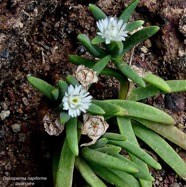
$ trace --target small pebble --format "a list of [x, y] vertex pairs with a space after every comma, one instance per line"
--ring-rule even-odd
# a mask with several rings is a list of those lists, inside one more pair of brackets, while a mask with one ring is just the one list
[[1, 121], [2, 120], [3, 120], [9, 116], [10, 115], [10, 111], [8, 110], [2, 110], [0, 114]]
[[16, 123], [12, 125], [11, 126], [11, 127], [13, 131], [13, 132], [17, 133], [20, 132], [21, 128], [21, 125], [17, 123]]
[[0, 53], [0, 56], [3, 58], [8, 58], [9, 56], [9, 51], [6, 49], [4, 50]]

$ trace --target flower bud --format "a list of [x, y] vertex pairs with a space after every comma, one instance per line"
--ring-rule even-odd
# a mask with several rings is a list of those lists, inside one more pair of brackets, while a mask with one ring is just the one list
[[61, 124], [59, 120], [59, 114], [57, 112], [50, 110], [48, 110], [48, 111], [44, 117], [43, 119], [45, 131], [46, 131], [49, 135], [54, 136], [52, 135], [57, 136], [64, 130], [64, 125]]
[[95, 72], [91, 69], [88, 68], [83, 65], [79, 65], [75, 73], [75, 76], [77, 80], [81, 83], [86, 90], [87, 90], [89, 85], [93, 83], [96, 83], [98, 80], [98, 76], [97, 78], [96, 72]]
[[94, 144], [97, 140], [101, 136], [105, 133], [109, 126], [107, 122], [105, 121], [103, 116], [92, 116], [88, 114], [84, 114], [83, 117], [84, 124], [83, 125], [81, 129], [81, 133], [88, 136], [88, 137], [92, 139], [92, 141], [88, 143], [83, 144], [80, 146], [88, 146]]

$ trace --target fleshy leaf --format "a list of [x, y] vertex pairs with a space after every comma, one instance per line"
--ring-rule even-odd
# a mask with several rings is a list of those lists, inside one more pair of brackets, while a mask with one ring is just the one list
[[100, 8], [93, 4], [89, 4], [89, 9], [92, 13], [96, 19], [96, 20], [100, 20], [106, 18], [106, 15]]
[[131, 32], [136, 29], [137, 29], [144, 24], [144, 21], [143, 20], [139, 20], [137, 21], [131, 22], [127, 24], [125, 30]]
[[126, 23], [127, 23], [132, 13], [135, 9], [137, 6], [139, 2], [139, 0], [133, 0], [131, 4], [126, 8], [125, 9], [120, 16], [119, 19], [121, 19]]
[[175, 144], [176, 144], [182, 148], [186, 150], [186, 134], [182, 131], [176, 127], [174, 126], [168, 126], [164, 124], [154, 122], [142, 119], [134, 119], [137, 121], [149, 128], [156, 132], [162, 136]]
[[156, 87], [155, 87], [152, 85], [148, 85], [144, 88], [145, 87], [139, 87], [132, 90], [130, 94], [127, 98], [127, 100], [130, 100], [137, 101], [151, 97], [160, 93], [160, 90]]
[[171, 90], [171, 92], [185, 92], [186, 90], [186, 80], [168, 80], [170, 81], [166, 81], [169, 86], [170, 86]]
[[78, 142], [78, 138], [77, 123], [77, 118], [71, 118], [66, 124], [66, 135], [69, 146], [71, 150], [74, 155], [78, 156], [79, 152]]
[[57, 173], [56, 182], [56, 187], [60, 187], [64, 186], [67, 187], [71, 187], [72, 185], [73, 175], [75, 160], [75, 156], [72, 152], [68, 144], [67, 139], [65, 139], [65, 141], [63, 145], [62, 150], [60, 157]]
[[148, 82], [148, 83], [153, 85], [154, 86], [167, 93], [170, 93], [171, 91], [171, 89], [167, 83], [160, 77], [153, 74], [149, 72], [147, 72], [143, 78], [144, 81]]
[[67, 93], [68, 89], [68, 85], [65, 81], [61, 80], [58, 81], [59, 95], [59, 101], [60, 99], [61, 101], [64, 96], [66, 91]]
[[114, 61], [115, 64], [118, 69], [125, 75], [136, 83], [143, 87], [145, 87], [145, 84], [142, 78], [132, 69], [129, 65], [122, 61]]
[[82, 158], [78, 157], [76, 157], [75, 162], [76, 168], [78, 169], [82, 176], [85, 180], [87, 183], [88, 184], [91, 186], [103, 187], [107, 187], [106, 186], [97, 176], [89, 166]]
[[[132, 176], [135, 176], [133, 177], [139, 178], [139, 179], [141, 186], [146, 187], [151, 187], [152, 185], [151, 179], [152, 181], [153, 179], [150, 174], [148, 169], [147, 164], [146, 164], [140, 159], [133, 155], [134, 154], [129, 153], [129, 155], [132, 160], [135, 164], [139, 166], [138, 170], [140, 171]], [[121, 117], [117, 117], [117, 122], [119, 130], [121, 134], [126, 136], [128, 140], [135, 144], [137, 146], [139, 146], [138, 142], [135, 135], [132, 127], [131, 120], [129, 118]]]
[[106, 40], [100, 36], [97, 36], [90, 42], [95, 45], [95, 44], [99, 44], [104, 42]]
[[61, 124], [65, 124], [71, 117], [69, 116], [67, 112], [61, 112], [59, 117], [60, 121]]
[[68, 75], [66, 78], [66, 80], [69, 85], [73, 85], [74, 86], [79, 85], [79, 83], [77, 79], [75, 79], [75, 77], [71, 75]]
[[133, 124], [133, 128], [136, 135], [156, 152], [172, 169], [181, 177], [185, 180], [186, 180], [186, 164], [182, 159], [167, 142], [161, 137], [156, 133], [149, 129], [139, 124]]
[[159, 27], [157, 26], [148, 26], [150, 27], [143, 28], [143, 29], [138, 31], [132, 35], [127, 38], [123, 43], [124, 47], [123, 53], [121, 54], [125, 54], [127, 52], [139, 43], [143, 42], [145, 40], [155, 34], [159, 29]]
[[106, 56], [96, 63], [91, 69], [94, 71], [96, 71], [96, 73], [98, 76], [107, 65], [109, 62], [111, 58], [111, 57], [112, 56], [108, 55]]
[[51, 93], [52, 96], [54, 100], [57, 100], [59, 96], [59, 90], [56, 88], [52, 90]]
[[173, 118], [171, 116], [164, 112], [156, 108], [149, 105], [137, 102], [124, 100], [119, 100], [119, 99], [117, 100], [105, 100], [102, 102], [106, 102], [117, 105], [121, 107], [122, 107], [127, 110], [128, 114], [127, 116], [130, 117], [137, 117], [139, 118], [148, 120], [156, 122], [163, 123], [168, 125], [172, 125], [175, 123]]
[[97, 115], [104, 115], [105, 113], [105, 112], [102, 108], [97, 105], [93, 103], [91, 103], [91, 104], [87, 110], [89, 113]]
[[56, 88], [51, 85], [43, 80], [32, 76], [31, 75], [27, 76], [27, 78], [28, 82], [34, 86], [36, 88], [47, 97], [52, 100], [54, 100], [53, 96], [52, 95], [52, 91], [56, 89]]
[[77, 38], [83, 45], [88, 51], [89, 53], [97, 57], [101, 57], [100, 58], [105, 56], [107, 55], [105, 51], [102, 49], [92, 44], [89, 38], [84, 34], [79, 34]]

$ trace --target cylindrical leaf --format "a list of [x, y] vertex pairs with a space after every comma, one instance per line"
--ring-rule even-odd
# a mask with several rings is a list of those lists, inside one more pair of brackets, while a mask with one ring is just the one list
[[142, 119], [134, 119], [136, 120], [142, 124], [156, 132], [167, 139], [175, 144], [176, 144], [182, 148], [186, 150], [186, 134], [182, 131], [176, 127], [174, 126], [168, 126], [164, 124], [154, 122]]
[[65, 142], [64, 142], [60, 158], [57, 172], [56, 183], [56, 187], [63, 187], [61, 186], [68, 187], [72, 187], [73, 173], [75, 161], [75, 156], [72, 152], [68, 144], [67, 139], [65, 139]]
[[88, 184], [92, 187], [106, 187], [106, 186], [97, 176], [85, 161], [79, 157], [76, 157], [75, 162], [76, 168], [78, 169], [82, 176]]
[[68, 120], [69, 122], [70, 117], [71, 118], [68, 114], [67, 112], [61, 112], [59, 117], [61, 125], [62, 124], [65, 124]]
[[62, 100], [65, 94], [66, 91], [67, 93], [68, 88], [68, 84], [64, 81], [63, 80], [59, 80], [58, 82], [59, 94], [59, 100]]
[[30, 75], [28, 76], [27, 77], [28, 82], [34, 86], [36, 88], [47, 97], [52, 100], [54, 100], [52, 94], [51, 94], [53, 90], [57, 89], [51, 85], [43, 80], [32, 76]]
[[149, 155], [143, 150], [137, 146], [133, 143], [127, 140], [126, 141], [122, 141], [110, 140], [108, 138], [108, 143], [110, 143], [121, 147], [127, 151], [131, 153], [137, 157], [142, 160], [149, 165], [156, 169], [161, 169], [161, 165], [156, 161]]
[[77, 79], [75, 79], [75, 77], [71, 75], [68, 75], [66, 78], [66, 80], [69, 85], [73, 85], [74, 86], [79, 85], [79, 83]]
[[93, 65], [91, 69], [94, 71], [96, 71], [96, 72], [98, 76], [107, 65], [109, 62], [111, 58], [111, 57], [112, 56], [108, 55], [106, 56], [99, 61], [94, 65]]
[[143, 80], [137, 73], [138, 72], [134, 72], [136, 71], [132, 69], [129, 65], [122, 61], [116, 61], [118, 60], [114, 61], [113, 61], [117, 68], [125, 75], [133, 81], [143, 87], [145, 87], [145, 84]]
[[148, 72], [149, 73], [145, 73], [145, 77], [144, 75], [143, 80], [154, 86], [167, 93], [170, 93], [171, 91], [171, 89], [167, 83], [160, 77]]
[[88, 52], [97, 57], [100, 57], [101, 58], [107, 55], [105, 51], [102, 49], [92, 44], [89, 38], [84, 34], [79, 34], [77, 38], [84, 46], [88, 51]]
[[156, 133], [151, 130], [144, 127], [144, 126], [133, 124], [133, 128], [136, 135], [154, 150], [169, 166], [181, 177], [185, 180], [186, 180], [186, 164], [182, 159], [167, 142]]
[[132, 13], [135, 9], [139, 2], [139, 0], [133, 0], [131, 4], [123, 11], [119, 18], [122, 19], [126, 24], [128, 22], [129, 18], [130, 17]]
[[170, 80], [165, 82], [170, 86], [171, 90], [171, 92], [185, 92], [186, 90], [186, 80]]
[[170, 124], [168, 125], [172, 125], [174, 124], [174, 120], [171, 116], [164, 112], [152, 106], [137, 102], [124, 100], [106, 100], [103, 102], [106, 102], [117, 105], [126, 109], [128, 113], [128, 117], [136, 117], [144, 119], [161, 123]]
[[94, 163], [98, 165], [114, 169], [128, 172], [129, 173], [134, 173], [138, 172], [138, 171], [132, 162], [131, 163], [129, 159], [128, 162], [123, 162], [122, 160], [104, 153], [102, 153], [98, 151], [91, 149], [87, 147], [82, 149], [82, 155], [84, 159], [92, 163]]
[[120, 134], [114, 133], [107, 133], [109, 132], [105, 133], [102, 137], [112, 140], [123, 141], [125, 141], [126, 140], [126, 136]]
[[159, 29], [159, 27], [155, 26], [148, 26], [150, 27], [143, 28], [143, 29], [138, 31], [132, 35], [127, 38], [123, 43], [124, 45], [124, 49], [122, 54], [125, 54], [127, 52], [139, 43], [143, 42], [145, 40], [155, 34]]
[[144, 21], [143, 20], [139, 20], [137, 21], [131, 22], [127, 24], [125, 30], [129, 31], [130, 32], [131, 32], [136, 29], [138, 29], [142, 24], [143, 26]]
[[103, 167], [101, 167], [97, 165], [91, 163], [91, 165], [90, 163], [92, 169], [93, 169], [95, 173], [108, 182], [113, 185], [117, 187], [130, 187], [124, 180], [114, 173], [107, 168]]
[[78, 142], [78, 138], [77, 123], [77, 118], [75, 117], [76, 118], [71, 118], [66, 124], [66, 135], [69, 146], [74, 155], [78, 156], [79, 152]]
[[100, 8], [93, 4], [89, 4], [89, 8], [90, 10], [93, 14], [96, 19], [96, 20], [100, 20], [106, 18], [106, 15]]
[[[134, 177], [139, 178], [140, 184], [145, 187], [150, 187], [152, 186], [152, 182], [150, 182], [154, 179], [151, 177], [148, 169], [147, 164], [146, 164], [140, 159], [133, 155], [134, 154], [129, 153], [129, 155], [132, 160], [135, 164], [139, 166], [138, 170], [140, 172], [133, 174]], [[123, 117], [117, 117], [117, 121], [119, 130], [121, 134], [126, 136], [128, 140], [135, 144], [136, 146], [140, 146], [139, 145], [133, 130], [132, 127], [131, 120], [127, 118]], [[149, 181], [150, 179], [151, 181]]]
[[105, 114], [105, 112], [102, 108], [97, 105], [93, 103], [91, 103], [91, 104], [87, 110], [88, 112], [92, 114], [103, 115]]
[[98, 100], [93, 100], [92, 103], [100, 107], [105, 111], [105, 115], [112, 116], [126, 116], [128, 114], [126, 110], [125, 109], [120, 107], [121, 106], [114, 105], [110, 103], [103, 102]]

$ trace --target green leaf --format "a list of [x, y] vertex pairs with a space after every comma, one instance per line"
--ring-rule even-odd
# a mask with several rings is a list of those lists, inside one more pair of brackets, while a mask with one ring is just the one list
[[68, 58], [71, 63], [78, 65], [84, 65], [89, 68], [91, 68], [96, 62], [96, 61], [85, 58], [77, 55], [69, 55]]
[[77, 118], [75, 117], [76, 118], [71, 118], [66, 124], [66, 135], [69, 146], [74, 155], [78, 156], [79, 152], [78, 142], [78, 138], [77, 123]]
[[120, 134], [114, 133], [107, 133], [109, 132], [105, 133], [102, 137], [107, 138], [109, 140], [110, 139], [111, 140], [124, 141], [126, 140], [126, 136]]
[[127, 98], [127, 100], [137, 101], [145, 99], [151, 97], [160, 93], [160, 90], [156, 87], [155, 87], [152, 85], [148, 85], [145, 87], [139, 87], [132, 90], [130, 94]]
[[165, 138], [177, 145], [186, 150], [186, 134], [182, 131], [181, 130], [174, 126], [168, 126], [164, 124], [154, 122], [142, 119], [134, 119], [137, 121], [149, 128], [156, 132]]
[[113, 185], [117, 187], [130, 187], [124, 180], [114, 173], [107, 168], [99, 166], [100, 165], [97, 165], [90, 163], [91, 168], [92, 168], [95, 173], [106, 181]]
[[104, 115], [105, 113], [105, 111], [100, 107], [93, 103], [91, 103], [91, 104], [87, 110], [90, 114], [100, 115]]
[[89, 4], [89, 9], [92, 13], [97, 21], [98, 20], [99, 20], [103, 19], [107, 17], [106, 15], [100, 8], [93, 4]]
[[[140, 172], [133, 174], [134, 177], [139, 178], [140, 184], [145, 187], [151, 187], [152, 185], [151, 179], [152, 181], [153, 179], [150, 175], [147, 165], [140, 159], [133, 155], [134, 154], [129, 153], [129, 155], [132, 160], [135, 164], [139, 166], [138, 170]], [[136, 146], [140, 146], [139, 145], [133, 130], [132, 127], [131, 120], [127, 118], [123, 117], [117, 117], [117, 122], [119, 130], [121, 134], [126, 136], [128, 140], [135, 144]]]
[[69, 122], [70, 117], [71, 118], [68, 114], [67, 112], [61, 112], [59, 117], [60, 121], [60, 123], [64, 125], [68, 120]]
[[170, 86], [171, 90], [171, 92], [185, 92], [186, 90], [186, 80], [170, 80], [165, 82]]
[[75, 155], [74, 155], [69, 147], [67, 140], [66, 138], [65, 141], [63, 145], [60, 158], [57, 172], [56, 183], [56, 187], [63, 187], [61, 186], [68, 187], [72, 187], [73, 174], [75, 161]]
[[120, 19], [121, 19], [126, 23], [127, 23], [132, 13], [135, 9], [137, 6], [139, 2], [139, 0], [133, 0], [131, 4], [123, 11], [119, 18]]
[[66, 78], [66, 80], [69, 85], [73, 85], [74, 86], [79, 85], [79, 83], [77, 79], [75, 79], [75, 77], [71, 75], [68, 75]]
[[161, 169], [161, 165], [148, 154], [142, 149], [138, 147], [138, 146], [131, 142], [127, 140], [125, 141], [120, 141], [112, 140], [108, 139], [108, 143], [116, 145], [116, 146], [120, 146], [121, 147], [125, 150], [131, 153], [146, 163], [154, 168], [159, 170]]
[[106, 186], [97, 176], [85, 161], [79, 157], [76, 157], [75, 164], [77, 169], [78, 169], [82, 176], [85, 180], [87, 183], [88, 184], [92, 187], [106, 187]]
[[96, 150], [107, 154], [112, 155], [114, 153], [115, 154], [119, 154], [121, 151], [121, 147], [113, 145], [108, 144], [103, 147], [99, 148], [96, 149]]
[[[69, 62], [70, 60], [73, 64], [80, 65], [84, 65], [89, 68], [92, 68], [96, 62], [92, 60], [87, 59], [76, 55], [69, 55]], [[116, 70], [112, 68], [106, 67], [102, 70], [101, 74], [104, 75], [106, 75], [114, 77], [118, 80], [121, 81], [126, 78], [124, 77]]]
[[105, 111], [105, 115], [112, 116], [126, 116], [128, 114], [126, 110], [123, 108], [119, 106], [117, 106], [107, 102], [107, 103], [102, 101], [96, 100], [92, 100], [92, 103], [100, 107]]
[[59, 90], [56, 88], [52, 90], [51, 93], [52, 96], [54, 100], [57, 100], [59, 96]]
[[108, 139], [106, 138], [101, 138], [97, 140], [96, 143], [90, 146], [91, 149], [95, 149], [100, 148], [104, 146], [105, 146], [108, 141]]
[[88, 51], [88, 52], [94, 56], [101, 58], [107, 55], [105, 51], [102, 49], [92, 44], [89, 38], [84, 34], [79, 34], [77, 38], [83, 45]]
[[144, 29], [138, 31], [132, 35], [127, 38], [123, 43], [124, 47], [123, 53], [122, 53], [123, 55], [139, 43], [143, 42], [145, 40], [155, 34], [159, 29], [159, 27], [155, 26], [148, 26], [150, 27], [142, 28]]
[[56, 88], [51, 85], [43, 80], [32, 76], [31, 75], [27, 76], [27, 78], [28, 82], [36, 88], [47, 97], [52, 100], [54, 100], [54, 99], [51, 93], [52, 93], [52, 91], [56, 89]]
[[111, 57], [112, 56], [108, 55], [106, 56], [99, 61], [94, 65], [93, 66], [91, 69], [94, 71], [96, 71], [96, 73], [98, 76], [107, 65], [109, 62], [111, 58]]
[[105, 39], [100, 36], [97, 36], [90, 42], [95, 45], [98, 44], [105, 42]]
[[106, 46], [107, 48], [107, 49], [113, 57], [116, 57], [122, 53], [123, 49], [123, 43], [121, 42], [112, 42]]
[[124, 162], [124, 161], [113, 156], [107, 155], [109, 154], [102, 153], [98, 151], [91, 149], [87, 147], [86, 147], [82, 149], [82, 152], [81, 152], [84, 159], [90, 162], [101, 166], [118, 170], [125, 171], [130, 173], [134, 173], [138, 172], [138, 171], [134, 165], [130, 160], [126, 159], [128, 161]]
[[[160, 93], [160, 89], [159, 89], [156, 87], [152, 85], [148, 85], [144, 88], [141, 87], [133, 89], [127, 99], [130, 100], [137, 101], [151, 97], [156, 95]], [[169, 86], [171, 90], [171, 92], [185, 92], [186, 90], [186, 80], [168, 80], [170, 81], [165, 81]]]
[[59, 95], [59, 100], [62, 100], [65, 94], [65, 92], [69, 91], [68, 90], [68, 85], [65, 81], [61, 80], [58, 81]]
[[153, 74], [149, 72], [147, 72], [143, 78], [144, 81], [148, 82], [148, 83], [153, 85], [154, 86], [167, 93], [170, 93], [171, 91], [171, 89], [167, 83], [160, 77]]
[[140, 185], [138, 181], [139, 180], [137, 180], [131, 175], [125, 172], [111, 169], [109, 169], [109, 170], [125, 181], [126, 184], [128, 184], [128, 186], [133, 187], [140, 187]]
[[152, 121], [166, 124], [171, 125], [175, 124], [174, 123], [174, 119], [171, 116], [164, 112], [152, 106], [137, 102], [124, 100], [119, 100], [120, 99], [116, 100], [107, 100], [103, 101], [106, 102], [117, 105], [121, 107], [122, 107], [127, 110], [128, 114], [127, 116], [130, 117], [135, 117]]
[[186, 180], [186, 164], [181, 158], [167, 142], [156, 133], [149, 129], [139, 124], [133, 124], [133, 128], [136, 135], [149, 146], [168, 164], [177, 174], [185, 180]]
[[119, 70], [125, 75], [133, 81], [143, 87], [145, 87], [145, 84], [143, 80], [135, 71], [135, 70], [132, 69], [129, 65], [122, 61], [115, 61], [113, 60], [114, 63]]
[[137, 21], [131, 22], [127, 24], [125, 30], [129, 32], [131, 32], [137, 29], [144, 24], [144, 21], [143, 20], [139, 20]]

